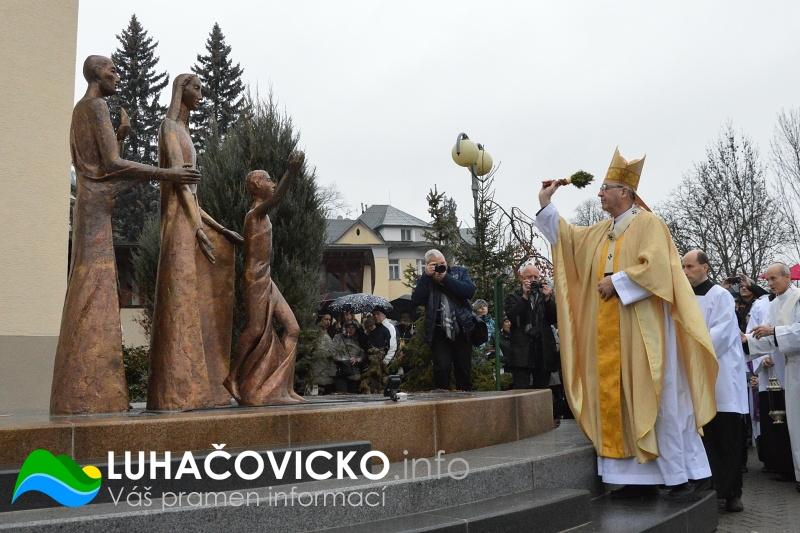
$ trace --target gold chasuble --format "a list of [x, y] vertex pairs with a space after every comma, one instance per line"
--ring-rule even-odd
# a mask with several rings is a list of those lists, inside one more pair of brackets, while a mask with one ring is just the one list
[[[606, 220], [590, 227], [574, 226], [560, 218], [557, 244], [552, 247], [563, 379], [566, 395], [576, 419], [593, 444], [599, 456], [611, 458], [636, 458], [641, 464], [659, 456], [655, 427], [663, 381], [663, 366], [666, 359], [665, 312], [669, 312], [675, 325], [678, 357], [688, 382], [698, 431], [716, 415], [715, 384], [718, 366], [706, 325], [689, 282], [683, 273], [678, 254], [668, 229], [661, 219], [643, 210], [615, 229], [613, 220]], [[616, 295], [606, 302], [601, 299], [596, 286], [606, 273], [623, 271], [631, 280], [653, 294], [649, 297], [624, 307]]]

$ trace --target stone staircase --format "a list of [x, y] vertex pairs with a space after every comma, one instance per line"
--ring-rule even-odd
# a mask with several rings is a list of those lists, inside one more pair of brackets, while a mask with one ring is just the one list
[[[169, 532], [181, 531], [272, 532], [386, 532], [419, 531], [456, 532], [600, 531], [605, 532], [646, 531], [713, 532], [717, 522], [716, 499], [711, 492], [701, 501], [682, 505], [661, 499], [620, 503], [602, 495], [602, 487], [597, 476], [594, 450], [573, 422], [564, 422], [559, 428], [532, 438], [425, 459], [394, 462], [383, 480], [328, 480], [248, 489], [244, 504], [209, 502], [184, 501], [179, 504], [154, 498], [150, 506], [104, 503], [76, 508], [32, 509], [0, 514], [0, 530], [47, 532], [126, 531]], [[229, 498], [233, 492], [219, 493]]]

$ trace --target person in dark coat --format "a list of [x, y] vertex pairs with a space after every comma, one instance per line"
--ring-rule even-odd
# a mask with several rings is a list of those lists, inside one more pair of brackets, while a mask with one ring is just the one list
[[418, 281], [412, 293], [412, 304], [417, 305], [424, 305], [426, 309], [425, 328], [425, 340], [431, 346], [434, 382], [436, 387], [442, 389], [449, 389], [451, 367], [454, 373], [456, 388], [460, 390], [471, 390], [471, 358], [472, 346], [469, 339], [474, 325], [474, 320], [469, 300], [474, 294], [476, 288], [470, 277], [466, 268], [448, 265], [440, 250], [432, 249], [425, 253], [425, 272]]
[[505, 370], [509, 372], [508, 364], [508, 360], [511, 354], [511, 320], [507, 317], [504, 316], [499, 333], [500, 337], [500, 347], [502, 354], [501, 362]]
[[366, 344], [366, 350], [377, 349], [381, 351], [383, 356], [386, 354], [389, 348], [391, 337], [389, 330], [382, 324], [377, 322], [372, 315], [368, 315], [363, 321]]
[[541, 274], [534, 264], [525, 264], [519, 271], [521, 288], [506, 297], [505, 304], [505, 312], [511, 323], [511, 349], [509, 354], [505, 354], [506, 366], [512, 374], [514, 389], [527, 388], [543, 389], [548, 388], [551, 373], [559, 370], [559, 361], [555, 338], [552, 328], [557, 322], [555, 301], [552, 288], [541, 280]]

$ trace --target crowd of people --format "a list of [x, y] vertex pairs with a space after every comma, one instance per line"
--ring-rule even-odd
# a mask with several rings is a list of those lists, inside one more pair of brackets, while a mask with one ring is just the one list
[[[425, 254], [425, 271], [412, 291], [412, 303], [425, 311], [424, 342], [430, 347], [433, 389], [468, 391], [473, 390], [472, 366], [477, 359], [495, 360], [495, 337], [499, 336], [502, 372], [511, 375], [511, 387], [515, 389], [552, 389], [555, 419], [571, 416], [561, 385], [557, 335], [557, 318], [552, 286], [544, 279], [534, 263], [525, 263], [518, 271], [519, 289], [506, 297], [501, 327], [497, 328], [486, 299], [473, 300], [475, 286], [466, 268], [449, 264], [440, 250], [432, 249]], [[329, 355], [314, 371], [317, 394], [342, 393], [376, 393], [382, 391], [382, 381], [391, 373], [407, 376], [412, 367], [412, 359], [407, 352], [406, 346], [415, 332], [410, 313], [402, 313], [398, 322], [388, 319], [384, 308], [376, 307], [358, 320], [352, 312], [346, 311], [337, 318], [327, 311], [318, 315], [320, 334], [318, 351]]]
[[344, 311], [337, 319], [329, 312], [319, 313], [317, 322], [320, 330], [317, 351], [326, 355], [312, 371], [317, 394], [346, 393], [382, 393], [384, 385], [384, 379], [390, 369], [401, 374], [408, 370], [408, 361], [405, 355], [405, 345], [413, 335], [414, 329], [409, 313], [403, 313], [397, 323], [387, 317], [385, 308], [377, 307], [370, 312], [362, 314], [360, 321], [352, 311]]

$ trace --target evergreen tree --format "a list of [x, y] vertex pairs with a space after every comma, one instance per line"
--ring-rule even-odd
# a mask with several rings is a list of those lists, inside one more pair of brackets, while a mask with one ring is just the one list
[[206, 140], [215, 132], [224, 137], [241, 114], [244, 101], [244, 88], [241, 78], [243, 71], [238, 62], [235, 66], [230, 58], [231, 46], [227, 45], [219, 25], [215, 23], [206, 42], [206, 55], [197, 54], [197, 62], [191, 69], [199, 77], [203, 85], [204, 97], [199, 110], [192, 115], [193, 137], [198, 148], [204, 149]]
[[[119, 124], [120, 107], [125, 109], [130, 119], [130, 133], [125, 140], [122, 157], [129, 160], [158, 166], [158, 130], [166, 109], [158, 103], [162, 91], [170, 81], [166, 72], [155, 72], [159, 58], [154, 54], [158, 42], [153, 40], [133, 14], [126, 29], [116, 36], [120, 46], [111, 56], [120, 77], [116, 95], [108, 99], [114, 123]], [[113, 219], [114, 237], [120, 241], [136, 242], [141, 234], [145, 219], [158, 210], [159, 193], [156, 183], [136, 183], [117, 195], [115, 214]]]
[[455, 263], [460, 260], [462, 239], [460, 234], [456, 212], [457, 206], [454, 200], [441, 193], [440, 194], [435, 186], [426, 197], [428, 204], [428, 211], [431, 217], [431, 227], [424, 232], [424, 238], [442, 252], [449, 263]]
[[498, 206], [494, 203], [493, 178], [479, 179], [479, 185], [476, 204], [477, 212], [473, 215], [474, 223], [471, 233], [474, 243], [464, 243], [462, 247], [461, 258], [463, 264], [468, 270], [476, 286], [476, 291], [474, 299], [484, 299], [490, 302], [494, 302], [494, 290], [495, 280], [499, 277], [503, 279], [505, 285], [513, 285], [513, 267], [520, 252], [518, 247], [510, 242], [504, 242], [502, 231], [498, 216]]
[[[290, 117], [280, 112], [271, 97], [267, 102], [259, 102], [250, 105], [251, 113], [235, 124], [223, 139], [218, 133], [211, 136], [201, 157], [203, 177], [198, 190], [199, 201], [204, 210], [226, 227], [241, 232], [245, 214], [251, 205], [251, 199], [245, 188], [245, 175], [253, 169], [265, 169], [276, 181], [281, 178], [287, 167], [289, 156], [298, 146], [298, 137]], [[298, 378], [311, 361], [318, 329], [315, 325], [315, 314], [321, 298], [320, 282], [325, 230], [324, 207], [314, 172], [305, 167], [280, 204], [270, 214], [273, 227], [273, 241], [272, 276], [292, 309], [302, 329], [298, 351]], [[158, 258], [158, 219], [148, 223], [149, 231], [144, 232], [135, 261], [137, 282], [145, 291], [145, 314], [151, 317]], [[237, 283], [236, 306], [234, 312], [234, 347], [245, 321], [239, 283]], [[243, 261], [242, 248], [236, 247], [236, 280], [240, 279]]]

